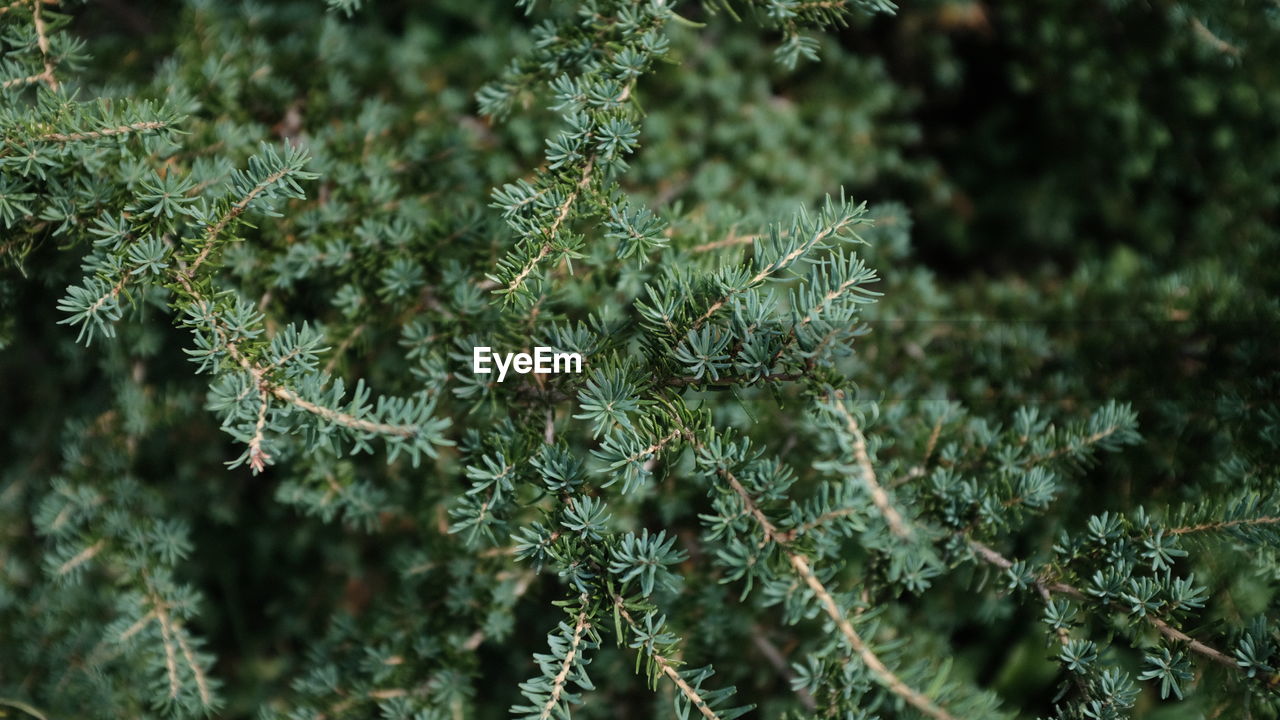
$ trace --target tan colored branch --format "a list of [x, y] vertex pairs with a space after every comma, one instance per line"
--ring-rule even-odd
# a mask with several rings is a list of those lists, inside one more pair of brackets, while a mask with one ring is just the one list
[[845, 393], [841, 390], [836, 390], [833, 405], [846, 423], [846, 428], [853, 440], [855, 460], [862, 472], [863, 477], [875, 505], [882, 515], [893, 534], [905, 539], [912, 536], [911, 530], [891, 501], [887, 493], [879, 483], [873, 466], [869, 457], [865, 438], [855, 417], [844, 405]]
[[[794, 676], [789, 667], [786, 658], [765, 633], [765, 629], [759, 626], [753, 626], [751, 634], [751, 638], [756, 647], [782, 678], [789, 684]], [[805, 687], [799, 687], [794, 691], [802, 705], [810, 712], [815, 712], [817, 705], [812, 695]]]
[[752, 243], [761, 236], [757, 234], [739, 235], [731, 231], [727, 236], [719, 240], [709, 242], [693, 247], [691, 250], [696, 253], [702, 253], [733, 246]]
[[162, 635], [162, 642], [165, 653], [165, 661], [169, 684], [169, 695], [170, 699], [176, 698], [180, 690], [181, 685], [177, 667], [176, 652], [173, 642], [171, 621], [167, 613], [161, 610], [162, 606], [159, 600], [153, 597], [155, 608], [156, 616], [159, 621]]
[[44, 72], [25, 77], [9, 79], [0, 83], [0, 88], [6, 89], [18, 85], [29, 85], [45, 79], [46, 76]]
[[366, 328], [366, 323], [360, 323], [353, 328], [344, 338], [331, 354], [329, 359], [323, 369], [323, 373], [331, 374], [345, 352], [361, 334]]
[[106, 546], [106, 540], [100, 540], [81, 551], [58, 567], [56, 574], [60, 576], [64, 575], [87, 562], [100, 553]]
[[678, 429], [661, 438], [651, 445], [623, 459], [622, 463], [627, 464], [633, 462], [646, 455], [651, 455], [659, 451], [671, 442], [681, 436], [681, 432]]
[[[212, 326], [232, 360], [249, 372], [258, 386], [267, 389], [274, 396], [302, 410], [349, 429], [367, 432], [408, 438], [417, 435], [418, 429], [413, 426], [377, 423], [361, 419], [340, 411], [318, 405], [306, 400], [290, 389], [268, 382], [266, 378], [266, 368], [256, 365], [246, 357], [229, 337], [216, 316], [210, 318]], [[203, 302], [203, 297], [191, 281], [191, 271], [179, 259], [179, 267], [174, 277], [193, 302]]]
[[785, 531], [779, 531], [776, 537], [780, 542], [789, 543], [809, 532], [831, 521], [854, 514], [855, 510], [851, 508], [841, 508], [823, 514], [804, 524]]
[[249, 450], [248, 464], [255, 475], [264, 470], [267, 462], [271, 460], [271, 456], [261, 449], [265, 436], [266, 417], [269, 406], [269, 394], [265, 388], [259, 388], [260, 405], [254, 433], [248, 444]]
[[60, 88], [54, 73], [55, 65], [51, 56], [51, 47], [45, 23], [42, 16], [43, 3], [39, 0], [33, 0], [33, 21], [37, 37], [37, 43], [43, 59], [44, 71], [40, 77], [49, 85], [50, 89], [56, 91]]
[[20, 6], [27, 4], [28, 0], [15, 0], [4, 6], [0, 7], [0, 16]]
[[166, 128], [169, 124], [161, 121], [144, 121], [125, 125], [102, 128], [97, 130], [73, 133], [48, 133], [38, 136], [36, 140], [54, 142], [74, 142], [92, 140], [150, 130]]
[[[206, 707], [210, 706], [212, 699], [211, 692], [205, 672], [198, 661], [182, 629], [181, 623], [172, 619], [168, 612], [168, 607], [144, 572], [143, 578], [147, 588], [147, 594], [153, 609], [154, 617], [159, 623], [166, 656], [166, 668], [169, 678], [170, 698], [175, 698], [180, 688], [180, 680], [177, 673], [177, 652], [180, 651], [194, 678], [202, 704]], [[177, 648], [173, 647], [176, 641]]]
[[[566, 220], [574, 204], [590, 184], [598, 155], [592, 154], [583, 167], [580, 178], [575, 187], [558, 207], [556, 215], [552, 223], [543, 233], [546, 238], [534, 257], [529, 260], [505, 287], [505, 292], [510, 293], [522, 286], [526, 279], [551, 252], [560, 229]], [[629, 99], [637, 80], [633, 77], [627, 83], [615, 100], [620, 103]], [[533, 201], [530, 197], [526, 202]]]
[[[513, 599], [519, 599], [527, 592], [537, 575], [530, 571], [520, 573], [513, 589]], [[478, 629], [463, 643], [463, 648], [469, 652], [474, 652], [482, 645], [487, 636], [483, 629]], [[498, 554], [514, 554], [514, 547], [511, 552]], [[447, 534], [447, 529], [442, 533]]]
[[[1025, 466], [1031, 466], [1060, 457], [1070, 452], [1078, 446], [1073, 444], [1068, 444], [1059, 447], [1045, 454], [1029, 458], [1023, 462]], [[1119, 431], [1120, 425], [1113, 425], [1083, 438], [1080, 446], [1091, 446], [1109, 437]]]
[[1235, 57], [1239, 57], [1242, 54], [1240, 49], [1234, 45], [1222, 39], [1214, 33], [1197, 18], [1192, 17], [1190, 23], [1193, 31], [1200, 39], [1218, 52]]

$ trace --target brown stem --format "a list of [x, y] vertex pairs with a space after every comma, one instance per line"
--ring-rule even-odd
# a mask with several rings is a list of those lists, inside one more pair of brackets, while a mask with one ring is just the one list
[[1199, 38], [1218, 52], [1235, 57], [1239, 57], [1242, 51], [1236, 46], [1222, 39], [1214, 33], [1197, 18], [1192, 17], [1190, 21], [1192, 29]]
[[113, 127], [108, 127], [90, 131], [71, 133], [48, 133], [38, 136], [36, 140], [63, 143], [98, 139], [131, 133], [165, 128], [169, 124], [161, 121], [143, 121], [135, 123]]
[[[176, 697], [180, 687], [180, 681], [177, 674], [177, 652], [180, 650], [186, 663], [191, 671], [202, 703], [206, 708], [210, 706], [212, 699], [211, 692], [204, 669], [201, 667], [179, 622], [172, 619], [168, 612], [168, 607], [148, 578], [144, 575], [148, 596], [153, 608], [154, 616], [159, 623], [166, 656], [166, 668], [169, 679], [170, 698]], [[177, 648], [173, 647], [176, 641]]]
[[[269, 382], [266, 377], [267, 369], [255, 364], [240, 351], [235, 342], [231, 341], [217, 317], [211, 318], [212, 327], [231, 359], [249, 373], [260, 388], [265, 388], [274, 396], [296, 407], [326, 420], [353, 430], [408, 438], [416, 435], [419, 429], [414, 426], [377, 423], [361, 419], [340, 411], [318, 405], [303, 398], [288, 388]], [[179, 267], [174, 277], [193, 302], [203, 302], [203, 297], [191, 281], [191, 272], [179, 259]]]
[[58, 567], [56, 574], [60, 576], [64, 575], [87, 562], [100, 553], [106, 546], [106, 540], [100, 540], [81, 551]]

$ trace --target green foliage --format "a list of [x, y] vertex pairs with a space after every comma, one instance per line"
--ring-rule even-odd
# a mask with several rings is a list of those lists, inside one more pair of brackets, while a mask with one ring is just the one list
[[[7, 388], [0, 400], [0, 706], [37, 717], [532, 718], [671, 716], [687, 718], [1275, 718], [1280, 711], [1280, 624], [1275, 583], [1280, 562], [1280, 275], [1277, 9], [1263, 3], [1009, 3], [786, 0], [368, 3], [359, 0], [84, 4], [18, 0], [0, 9], [0, 374]], [[580, 353], [582, 373], [477, 375], [469, 363], [475, 347]]]

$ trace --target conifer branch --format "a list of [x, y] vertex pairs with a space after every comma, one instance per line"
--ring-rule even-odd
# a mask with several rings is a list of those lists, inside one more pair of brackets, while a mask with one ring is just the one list
[[[648, 651], [649, 656], [662, 673], [673, 683], [680, 693], [688, 699], [692, 706], [696, 708], [705, 720], [722, 720], [696, 690], [681, 676], [672, 660], [665, 657], [654, 648]], [[616, 610], [632, 629], [639, 630], [641, 627], [626, 608], [623, 599], [620, 594], [614, 593], [613, 600]]]
[[581, 598], [583, 606], [576, 617], [569, 648], [562, 663], [561, 668], [553, 680], [552, 687], [548, 699], [539, 716], [540, 720], [548, 720], [559, 705], [561, 695], [564, 690], [584, 636], [591, 625], [589, 621], [589, 608], [587, 604], [587, 598]]
[[46, 79], [46, 74], [43, 72], [24, 77], [12, 78], [4, 81], [0, 84], [0, 88], [5, 89], [16, 86], [23, 85], [29, 85]]
[[[307, 600], [318, 635], [300, 647], [283, 627], [253, 626], [284, 653], [261, 681], [230, 690], [228, 711], [340, 718], [377, 714], [485, 717], [498, 713], [488, 660], [535, 667], [510, 713], [519, 720], [569, 720], [581, 704], [630, 690], [627, 680], [592, 664], [608, 624], [649, 686], [685, 720], [737, 720], [746, 713], [674, 630], [693, 627], [716, 666], [746, 679], [757, 662], [773, 679], [754, 688], [768, 713], [990, 719], [1016, 715], [985, 673], [1003, 652], [946, 630], [985, 612], [955, 554], [1009, 585], [1010, 644], [1042, 634], [1063, 668], [1058, 695], [1028, 674], [1055, 720], [1143, 712], [1186, 691], [1188, 707], [1230, 710], [1234, 686], [1205, 682], [1195, 670], [1234, 665], [1260, 705], [1280, 696], [1276, 613], [1246, 620], [1230, 610], [1229, 578], [1188, 561], [1190, 544], [1255, 547], [1266, 565], [1280, 537], [1272, 458], [1280, 434], [1270, 346], [1213, 325], [1231, 312], [1265, 313], [1273, 237], [1255, 227], [1266, 193], [1229, 191], [1267, 186], [1269, 146], [1256, 107], [1278, 79], [1234, 61], [1243, 51], [1274, 54], [1242, 7], [1179, 17], [1144, 40], [1154, 55], [1011, 32], [1017, 55], [1050, 53], [1023, 78], [1030, 87], [1113, 68], [1141, 73], [1158, 56], [1187, 71], [1193, 103], [1174, 103], [1173, 127], [1195, 126], [1216, 106], [1232, 131], [1172, 139], [1181, 151], [1152, 155], [1151, 213], [1093, 213], [1098, 193], [1134, 174], [1122, 161], [1085, 193], [1059, 192], [1005, 242], [973, 251], [938, 212], [920, 216], [933, 255], [965, 261], [945, 273], [914, 254], [907, 209], [888, 199], [871, 210], [841, 197], [763, 225], [755, 218], [843, 178], [877, 197], [939, 198], [930, 150], [914, 152], [895, 74], [856, 59], [868, 47], [900, 63], [851, 12], [890, 12], [895, 0], [723, 0], [696, 22], [674, 15], [674, 0], [590, 0], [568, 7], [532, 0], [484, 18], [483, 48], [453, 36], [470, 7], [446, 26], [396, 4], [325, 0], [342, 15], [296, 12], [279, 4], [207, 3], [148, 32], [146, 62], [117, 62], [119, 37], [85, 28], [99, 17], [133, 23], [117, 0], [73, 21], [56, 0], [0, 0], [0, 85], [13, 101], [0, 114], [0, 263], [22, 271], [0, 281], [0, 377], [14, 377], [4, 448], [32, 456], [0, 468], [0, 626], [17, 653], [0, 653], [0, 686], [49, 716], [156, 714], [198, 720], [222, 710], [220, 670], [253, 670], [252, 648], [222, 642], [216, 663], [198, 631], [203, 597], [219, 582], [209, 522], [242, 536], [244, 548], [275, 546], [302, 527], [311, 557], [342, 559], [349, 583], [303, 597], [334, 579], [331, 567], [251, 552], [240, 558], [277, 603]], [[1159, 442], [1083, 528], [1057, 533], [1071, 483], [1103, 454], [1137, 442], [1137, 412], [1180, 415], [1203, 448]], [[1170, 333], [1107, 329], [1173, 363], [1148, 373], [1084, 323], [1053, 333], [1030, 323], [1117, 308], [1177, 324]], [[1193, 232], [1176, 263], [1151, 263], [1171, 193], [1220, 209], [1202, 218], [1257, 242], [1212, 245]], [[905, 9], [913, 34], [1002, 23], [1057, 28], [1071, 13], [1055, 2], [1035, 12]], [[272, 475], [261, 489], [298, 517], [247, 511], [234, 488], [169, 480], [204, 477], [222, 452], [217, 427], [241, 453], [224, 465]], [[972, 185], [1034, 198], [1036, 187], [1066, 190], [1087, 173], [1059, 172], [1030, 185], [978, 133]], [[928, 343], [940, 333], [865, 320], [877, 276], [863, 255], [885, 265], [887, 316], [972, 318], [966, 343]], [[1017, 537], [1052, 552], [1037, 563], [1009, 558], [968, 538]], [[1079, 240], [1082, 219], [1136, 239], [1121, 257]], [[833, 68], [803, 77], [760, 71], [769, 44], [784, 67], [831, 52]], [[963, 217], [1001, 219], [1000, 191], [953, 197]], [[990, 256], [1025, 239], [1062, 262], [1043, 268]], [[510, 353], [574, 354], [585, 372], [531, 369]], [[73, 359], [46, 321], [110, 340]], [[1186, 469], [1179, 510], [1157, 489], [1162, 466]], [[1086, 131], [1083, 148], [1113, 153], [1135, 138]], [[520, 601], [543, 576], [567, 590], [548, 604]], [[1064, 425], [1050, 415], [1105, 404], [1104, 392], [1131, 399]], [[782, 39], [762, 43], [754, 23], [734, 28], [735, 8], [746, 8]], [[859, 43], [822, 41], [805, 28], [848, 25]], [[662, 60], [661, 97], [640, 107], [641, 86]], [[758, 609], [774, 608], [795, 637], [761, 629]], [[505, 383], [483, 372], [482, 344], [503, 358]], [[1141, 657], [1106, 652], [1115, 625]], [[989, 265], [1008, 270], [974, 285], [963, 279]], [[1031, 124], [1028, 139], [1060, 135], [1060, 126]], [[457, 91], [485, 76], [472, 108]], [[167, 348], [170, 325], [189, 332], [182, 348]], [[853, 398], [849, 371], [876, 396]], [[326, 173], [310, 201], [307, 169]], [[500, 118], [538, 107], [504, 132]], [[921, 116], [928, 133], [954, 123]], [[1024, 311], [1029, 323], [988, 322]], [[1131, 82], [1092, 88], [1121, 95]], [[532, 644], [528, 624], [550, 628]]]
[[[789, 667], [786, 658], [774, 643], [765, 635], [765, 629], [759, 626], [753, 626], [751, 634], [752, 641], [760, 652], [786, 682], [790, 683], [794, 676]], [[816, 712], [817, 704], [812, 694], [805, 687], [799, 687], [794, 689], [797, 697], [804, 708], [810, 712]]]
[[129, 640], [147, 627], [153, 621], [157, 619], [156, 611], [154, 607], [146, 613], [122, 632], [118, 636], [117, 640], [122, 643]]
[[152, 608], [150, 615], [159, 623], [165, 655], [165, 662], [169, 685], [169, 700], [176, 700], [181, 688], [177, 656], [180, 651], [191, 673], [197, 688], [197, 692], [203, 707], [208, 708], [212, 706], [212, 692], [204, 669], [193, 651], [181, 625], [170, 616], [166, 602], [160, 595], [148, 575], [144, 572], [143, 579], [147, 589], [147, 595]]
[[54, 64], [51, 54], [51, 48], [46, 25], [42, 16], [42, 10], [43, 4], [42, 0], [32, 0], [32, 6], [33, 22], [37, 36], [37, 42], [44, 64], [44, 70], [42, 77], [52, 90], [56, 92], [60, 87], [54, 73]]
[[43, 134], [35, 138], [40, 141], [67, 143], [101, 139], [110, 137], [154, 130], [170, 127], [170, 123], [166, 121], [141, 121], [129, 124], [102, 128], [97, 130], [67, 133], [61, 133], [55, 132]]
[[[33, 705], [14, 699], [0, 697], [0, 707], [10, 707], [25, 713], [39, 720], [48, 720], [48, 717]], [[8, 8], [0, 9], [1, 12]]]
[[271, 460], [271, 456], [262, 449], [267, 413], [269, 406], [269, 397], [265, 389], [259, 388], [260, 403], [257, 420], [255, 424], [254, 433], [248, 443], [249, 451], [249, 457], [248, 462], [251, 469], [255, 474], [262, 472], [267, 464]]
[[1223, 54], [1234, 57], [1238, 57], [1242, 54], [1240, 48], [1224, 40], [1207, 27], [1200, 19], [1193, 16], [1189, 21], [1192, 28], [1197, 37], [1215, 50]]
[[[255, 385], [288, 404], [332, 423], [354, 431], [405, 438], [416, 438], [420, 431], [416, 426], [377, 422], [368, 420], [309, 401], [290, 388], [270, 381], [267, 376], [271, 368], [254, 363], [240, 349], [235, 341], [231, 339], [230, 331], [216, 313], [210, 313], [208, 318], [212, 329], [230, 358], [253, 377]], [[179, 259], [177, 269], [172, 275], [186, 293], [193, 304], [209, 304], [192, 281], [192, 271]], [[262, 461], [260, 448], [258, 459]]]
[[298, 172], [299, 168], [285, 164], [259, 181], [236, 201], [232, 202], [226, 212], [222, 213], [215, 223], [209, 226], [204, 233], [204, 247], [185, 271], [187, 279], [194, 279], [196, 272], [206, 259], [215, 246], [215, 242], [225, 228], [245, 211], [253, 201], [269, 188], [291, 174]]
[[620, 459], [617, 464], [625, 464], [638, 461], [640, 458], [653, 455], [663, 449], [673, 441], [683, 436], [680, 430], [676, 430], [669, 433], [652, 444], [632, 454]]
[[[1173, 641], [1186, 644], [1188, 648], [1219, 664], [1240, 671], [1239, 665], [1227, 654], [1191, 637], [1184, 632], [1171, 626], [1166, 620], [1147, 614], [1142, 617], [1148, 622], [1161, 634]], [[1064, 594], [1079, 600], [1087, 599], [1085, 593], [1069, 583], [1058, 581], [1050, 581], [1037, 575], [1032, 580], [1040, 594], [1053, 593]], [[1014, 566], [1012, 562], [988, 546], [974, 539], [967, 539], [969, 547], [980, 557], [987, 562], [1006, 571]]]
[[727, 247], [751, 243], [760, 238], [757, 234], [738, 235], [731, 231], [727, 236], [719, 240], [712, 241], [695, 246], [691, 250], [696, 253], [704, 253]]
[[1166, 534], [1173, 535], [1182, 535], [1229, 530], [1233, 528], [1260, 526], [1280, 524], [1280, 516], [1259, 516], [1261, 517], [1243, 518], [1214, 522], [1209, 522], [1179, 527], [1166, 530]]
[[948, 416], [944, 415], [939, 417], [932, 428], [926, 444], [925, 450], [919, 464], [920, 472], [923, 473], [923, 468], [927, 465], [935, 450], [947, 417]]
[[0, 6], [0, 15], [2, 15], [30, 2], [32, 0], [15, 0], [4, 6]]
[[807, 522], [784, 531], [779, 531], [777, 537], [782, 543], [788, 543], [832, 521], [854, 515], [858, 512], [851, 508], [842, 508], [826, 512]]
[[782, 549], [792, 567], [815, 595], [823, 609], [839, 630], [854, 651], [881, 685], [922, 713], [936, 720], [955, 720], [954, 716], [927, 697], [904, 682], [882, 662], [856, 631], [832, 595], [817, 577], [805, 556], [791, 548], [783, 535], [757, 505], [746, 489], [731, 471], [721, 469], [719, 473], [739, 497], [744, 507], [760, 526], [767, 541], [775, 543]]
[[65, 575], [75, 569], [91, 560], [99, 554], [106, 546], [106, 541], [104, 538], [89, 546], [59, 566], [56, 572], [59, 575]]
[[197, 686], [197, 690], [202, 704], [207, 708], [212, 704], [212, 696], [208, 680], [205, 671], [197, 659], [185, 633], [181, 632], [181, 626], [177, 626], [177, 639], [185, 660], [190, 668]]
[[663, 383], [668, 386], [677, 387], [695, 385], [707, 385], [724, 387], [739, 385], [748, 385], [760, 383], [779, 383], [802, 379], [808, 376], [807, 372], [779, 372], [756, 376], [723, 376], [718, 378], [690, 376], [681, 376], [669, 378]]
[[559, 230], [579, 196], [586, 188], [591, 180], [596, 158], [593, 154], [584, 165], [580, 178], [574, 188], [559, 206], [553, 221], [544, 232], [546, 239], [541, 245], [538, 251], [521, 269], [506, 286], [504, 292], [509, 293], [514, 292], [523, 285], [525, 280], [550, 253], [554, 247], [554, 242], [558, 235]]
[[292, 390], [284, 386], [267, 384], [273, 395], [287, 403], [330, 422], [356, 431], [407, 438], [417, 437], [419, 430], [417, 426], [375, 422], [359, 418], [344, 412], [316, 404], [305, 399]]
[[863, 479], [870, 492], [873, 502], [884, 518], [891, 531], [900, 538], [910, 538], [913, 533], [891, 501], [887, 493], [877, 480], [875, 471], [868, 454], [866, 441], [854, 416], [844, 405], [845, 392], [837, 389], [834, 393], [834, 401], [831, 405], [845, 422], [847, 430], [852, 438], [855, 460], [862, 472]]
[[330, 356], [323, 369], [323, 373], [331, 374], [335, 369], [344, 354], [368, 327], [368, 323], [360, 323], [353, 328], [343, 339], [333, 351]]
[[1032, 456], [1022, 462], [1027, 467], [1038, 465], [1063, 456], [1083, 448], [1092, 446], [1104, 441], [1120, 432], [1125, 430], [1126, 426], [1122, 423], [1116, 423], [1090, 434], [1083, 438], [1077, 443], [1068, 443], [1043, 454]]
[[790, 267], [808, 253], [862, 220], [863, 207], [851, 211], [845, 206], [842, 198], [839, 206], [833, 206], [828, 197], [828, 203], [812, 226], [805, 227], [809, 220], [802, 214], [789, 232], [775, 226], [770, 235], [773, 239], [791, 238], [800, 235], [806, 236], [805, 240], [794, 243], [777, 257], [764, 263], [763, 267], [750, 277], [742, 287], [731, 289], [713, 302], [692, 323], [691, 330], [697, 330], [735, 297], [759, 285], [774, 275]]
[[169, 616], [161, 608], [158, 599], [152, 596], [153, 608], [160, 626], [169, 686], [168, 696], [171, 701], [176, 699], [180, 691], [181, 683], [178, 673], [177, 658], [177, 652], [173, 642], [173, 633]]

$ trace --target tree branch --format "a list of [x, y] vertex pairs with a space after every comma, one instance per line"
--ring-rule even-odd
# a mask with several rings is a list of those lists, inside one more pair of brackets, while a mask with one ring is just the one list
[[879, 483], [873, 466], [869, 457], [865, 438], [854, 416], [844, 405], [845, 394], [843, 390], [835, 390], [833, 405], [845, 422], [847, 430], [852, 437], [855, 460], [862, 472], [863, 478], [871, 495], [873, 502], [884, 518], [892, 533], [901, 538], [906, 539], [911, 537], [912, 531], [892, 503], [887, 493]]
[[791, 565], [818, 599], [823, 609], [832, 620], [851, 647], [881, 685], [927, 716], [939, 720], [956, 720], [953, 716], [924, 695], [909, 686], [882, 662], [856, 631], [831, 594], [814, 573], [806, 557], [790, 548], [783, 536], [759, 508], [745, 488], [732, 473], [722, 469], [720, 473], [739, 496], [748, 512], [757, 522], [765, 533], [766, 539], [776, 543], [781, 547]]
[[[672, 662], [654, 650], [648, 653], [660, 670], [677, 688], [701, 714], [707, 720], [722, 720], [710, 707], [705, 700], [682, 678]], [[614, 603], [620, 614], [630, 627], [637, 628], [638, 624], [626, 609], [621, 596], [615, 593], [613, 597]]]
[[[1152, 625], [1159, 633], [1172, 640], [1186, 644], [1190, 649], [1221, 665], [1238, 671], [1241, 669], [1230, 656], [1202, 642], [1192, 638], [1184, 632], [1172, 626], [1165, 620], [1145, 614], [1144, 619]], [[1080, 600], [1086, 599], [1086, 594], [1074, 586], [1063, 582], [1050, 581], [1038, 576], [1032, 581], [1043, 597], [1050, 593], [1064, 594]], [[1009, 569], [1014, 563], [977, 540], [967, 539], [970, 548], [980, 557], [987, 562], [1002, 569]]]

